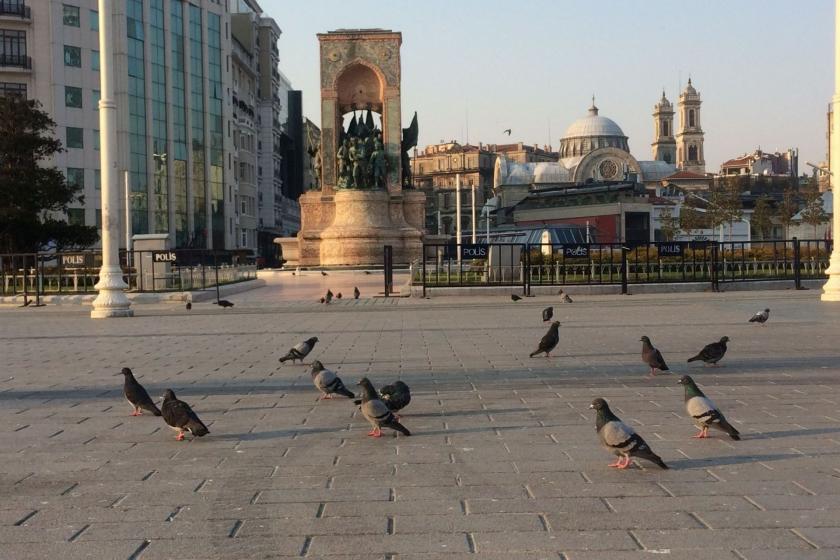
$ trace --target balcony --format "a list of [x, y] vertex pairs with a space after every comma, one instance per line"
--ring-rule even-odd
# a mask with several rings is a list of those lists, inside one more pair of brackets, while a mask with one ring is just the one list
[[18, 0], [0, 0], [0, 17], [12, 17], [24, 20], [31, 20], [31, 11], [29, 6], [27, 6], [22, 2]]
[[22, 55], [15, 55], [0, 53], [0, 67], [13, 68], [18, 68], [27, 71], [31, 70], [31, 57]]

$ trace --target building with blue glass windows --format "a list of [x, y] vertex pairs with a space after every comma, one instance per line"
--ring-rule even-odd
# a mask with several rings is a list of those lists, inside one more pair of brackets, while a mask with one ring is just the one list
[[[252, 136], [253, 168], [251, 176], [240, 174], [239, 123], [241, 112], [234, 92], [232, 15], [240, 12], [241, 0], [229, 7], [228, 0], [123, 0], [114, 2], [115, 87], [118, 116], [118, 165], [127, 175], [132, 234], [169, 233], [171, 247], [250, 249], [256, 253], [261, 199], [258, 186], [259, 123], [255, 118]], [[55, 157], [54, 164], [65, 171], [67, 180], [83, 186], [84, 200], [69, 211], [70, 221], [101, 227], [99, 153], [99, 26], [96, 0], [4, 0], [0, 12], [0, 95], [22, 95], [39, 100], [57, 123], [55, 133], [66, 149]], [[276, 55], [279, 30], [270, 19], [260, 16], [255, 21], [273, 25], [277, 33], [266, 35], [256, 32], [256, 44]], [[269, 75], [278, 74], [276, 57], [258, 61]], [[261, 98], [257, 74], [254, 100], [255, 112]], [[125, 232], [125, 217], [120, 211], [121, 231]], [[125, 209], [126, 193], [121, 192], [121, 207]]]

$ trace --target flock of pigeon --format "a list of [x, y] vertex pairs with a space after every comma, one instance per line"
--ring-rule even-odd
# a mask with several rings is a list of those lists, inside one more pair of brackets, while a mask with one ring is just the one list
[[[322, 304], [330, 304], [334, 298], [339, 300], [343, 297], [341, 292], [334, 294], [329, 288], [324, 297], [319, 298], [319, 302]], [[359, 299], [361, 294], [361, 293], [358, 287], [354, 287], [353, 294], [354, 299]]]
[[[319, 399], [332, 399], [334, 394], [352, 399], [372, 428], [368, 436], [381, 437], [381, 428], [389, 428], [410, 437], [410, 431], [400, 423], [400, 416], [396, 413], [411, 402], [410, 388], [402, 381], [376, 389], [368, 378], [364, 377], [356, 384], [362, 388], [360, 400], [346, 386], [336, 373], [328, 369], [318, 360], [313, 360], [310, 373], [313, 383], [321, 394]], [[604, 398], [595, 398], [589, 408], [596, 411], [596, 427], [600, 443], [619, 458], [609, 467], [624, 469], [629, 467], [633, 458], [645, 459], [664, 469], [670, 468], [634, 429], [615, 415]], [[179, 400], [171, 389], [165, 390], [160, 410], [129, 368], [123, 368], [119, 375], [124, 375], [124, 395], [133, 409], [132, 416], [138, 416], [145, 410], [162, 417], [166, 424], [178, 432], [175, 440], [182, 441], [186, 431], [199, 438], [210, 432], [187, 403]], [[740, 440], [740, 433], [727, 420], [719, 408], [707, 397], [690, 376], [684, 374], [678, 381], [683, 386], [686, 411], [699, 431], [693, 438], [706, 439], [710, 428], [714, 428], [727, 434], [732, 440]], [[649, 379], [658, 371], [665, 372], [670, 371], [660, 351], [654, 347], [649, 337], [642, 335], [642, 360], [650, 369]], [[687, 362], [703, 361], [705, 365], [716, 366], [726, 353], [728, 337], [724, 336], [718, 341], [707, 345]], [[559, 343], [559, 321], [553, 321], [530, 358], [543, 353], [547, 358]], [[279, 361], [302, 362], [311, 353], [318, 341], [318, 337], [312, 337], [291, 348]], [[748, 321], [763, 324], [769, 319], [770, 309], [765, 309], [754, 314]], [[553, 306], [542, 310], [542, 320], [548, 323], [553, 317]], [[571, 298], [561, 290], [564, 300], [571, 303]], [[518, 296], [511, 295], [516, 302]]]

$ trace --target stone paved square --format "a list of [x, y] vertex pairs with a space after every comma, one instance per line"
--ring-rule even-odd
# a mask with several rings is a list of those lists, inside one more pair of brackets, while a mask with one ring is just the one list
[[[424, 559], [428, 560], [497, 559], [840, 559], [840, 306], [820, 303], [818, 290], [621, 296], [579, 296], [572, 305], [546, 295], [514, 303], [504, 296], [341, 300], [329, 305], [285, 299], [278, 284], [230, 297], [237, 305], [228, 311], [200, 302], [189, 313], [176, 304], [137, 305], [134, 319], [90, 320], [88, 308], [77, 305], [0, 309], [0, 558], [226, 559], [235, 558]], [[412, 400], [402, 420], [413, 436], [366, 437], [369, 426], [349, 399], [319, 400], [306, 366], [277, 362], [290, 346], [312, 335], [321, 339], [311, 356], [338, 372], [350, 389], [364, 375], [378, 386], [402, 379], [412, 387]], [[638, 339], [648, 334], [676, 374], [690, 373], [741, 432], [744, 440], [690, 438], [696, 431], [686, 416], [677, 374], [645, 380]], [[170, 387], [196, 410], [212, 433], [178, 443], [159, 417], [131, 417], [117, 372], [127, 365], [155, 399]], [[612, 458], [598, 444], [590, 401], [604, 396], [618, 415], [637, 429], [672, 468], [665, 472], [643, 462], [621, 472], [607, 467]], [[527, 357], [546, 330], [539, 312], [550, 304], [561, 323], [561, 343], [550, 359]], [[729, 352], [718, 369], [686, 363], [704, 344], [729, 335]], [[765, 306], [773, 313], [767, 325], [748, 324], [747, 318]]]

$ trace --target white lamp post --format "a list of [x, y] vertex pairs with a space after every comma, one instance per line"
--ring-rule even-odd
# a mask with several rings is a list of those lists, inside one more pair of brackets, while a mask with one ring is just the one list
[[458, 254], [457, 260], [460, 264], [461, 258], [461, 236], [462, 232], [461, 221], [461, 188], [460, 174], [456, 174], [456, 243]]
[[100, 83], [101, 97], [99, 103], [100, 127], [100, 148], [102, 227], [101, 239], [102, 249], [102, 265], [99, 276], [99, 281], [95, 287], [99, 292], [93, 303], [91, 318], [127, 317], [134, 316], [124, 290], [128, 287], [124, 281], [119, 261], [118, 247], [120, 234], [119, 227], [119, 195], [117, 161], [116, 105], [115, 100], [112, 28], [112, 0], [98, 0], [99, 15], [100, 73]]
[[[840, 0], [835, 0], [835, 34], [834, 38], [835, 52], [834, 63], [835, 85], [835, 92], [832, 98], [832, 126], [830, 142], [830, 168], [835, 175], [840, 167]], [[832, 234], [833, 248], [828, 269], [826, 271], [829, 280], [824, 285], [821, 297], [822, 301], [840, 301], [840, 196], [833, 195]], [[832, 180], [832, 190], [836, 190], [840, 181]]]

